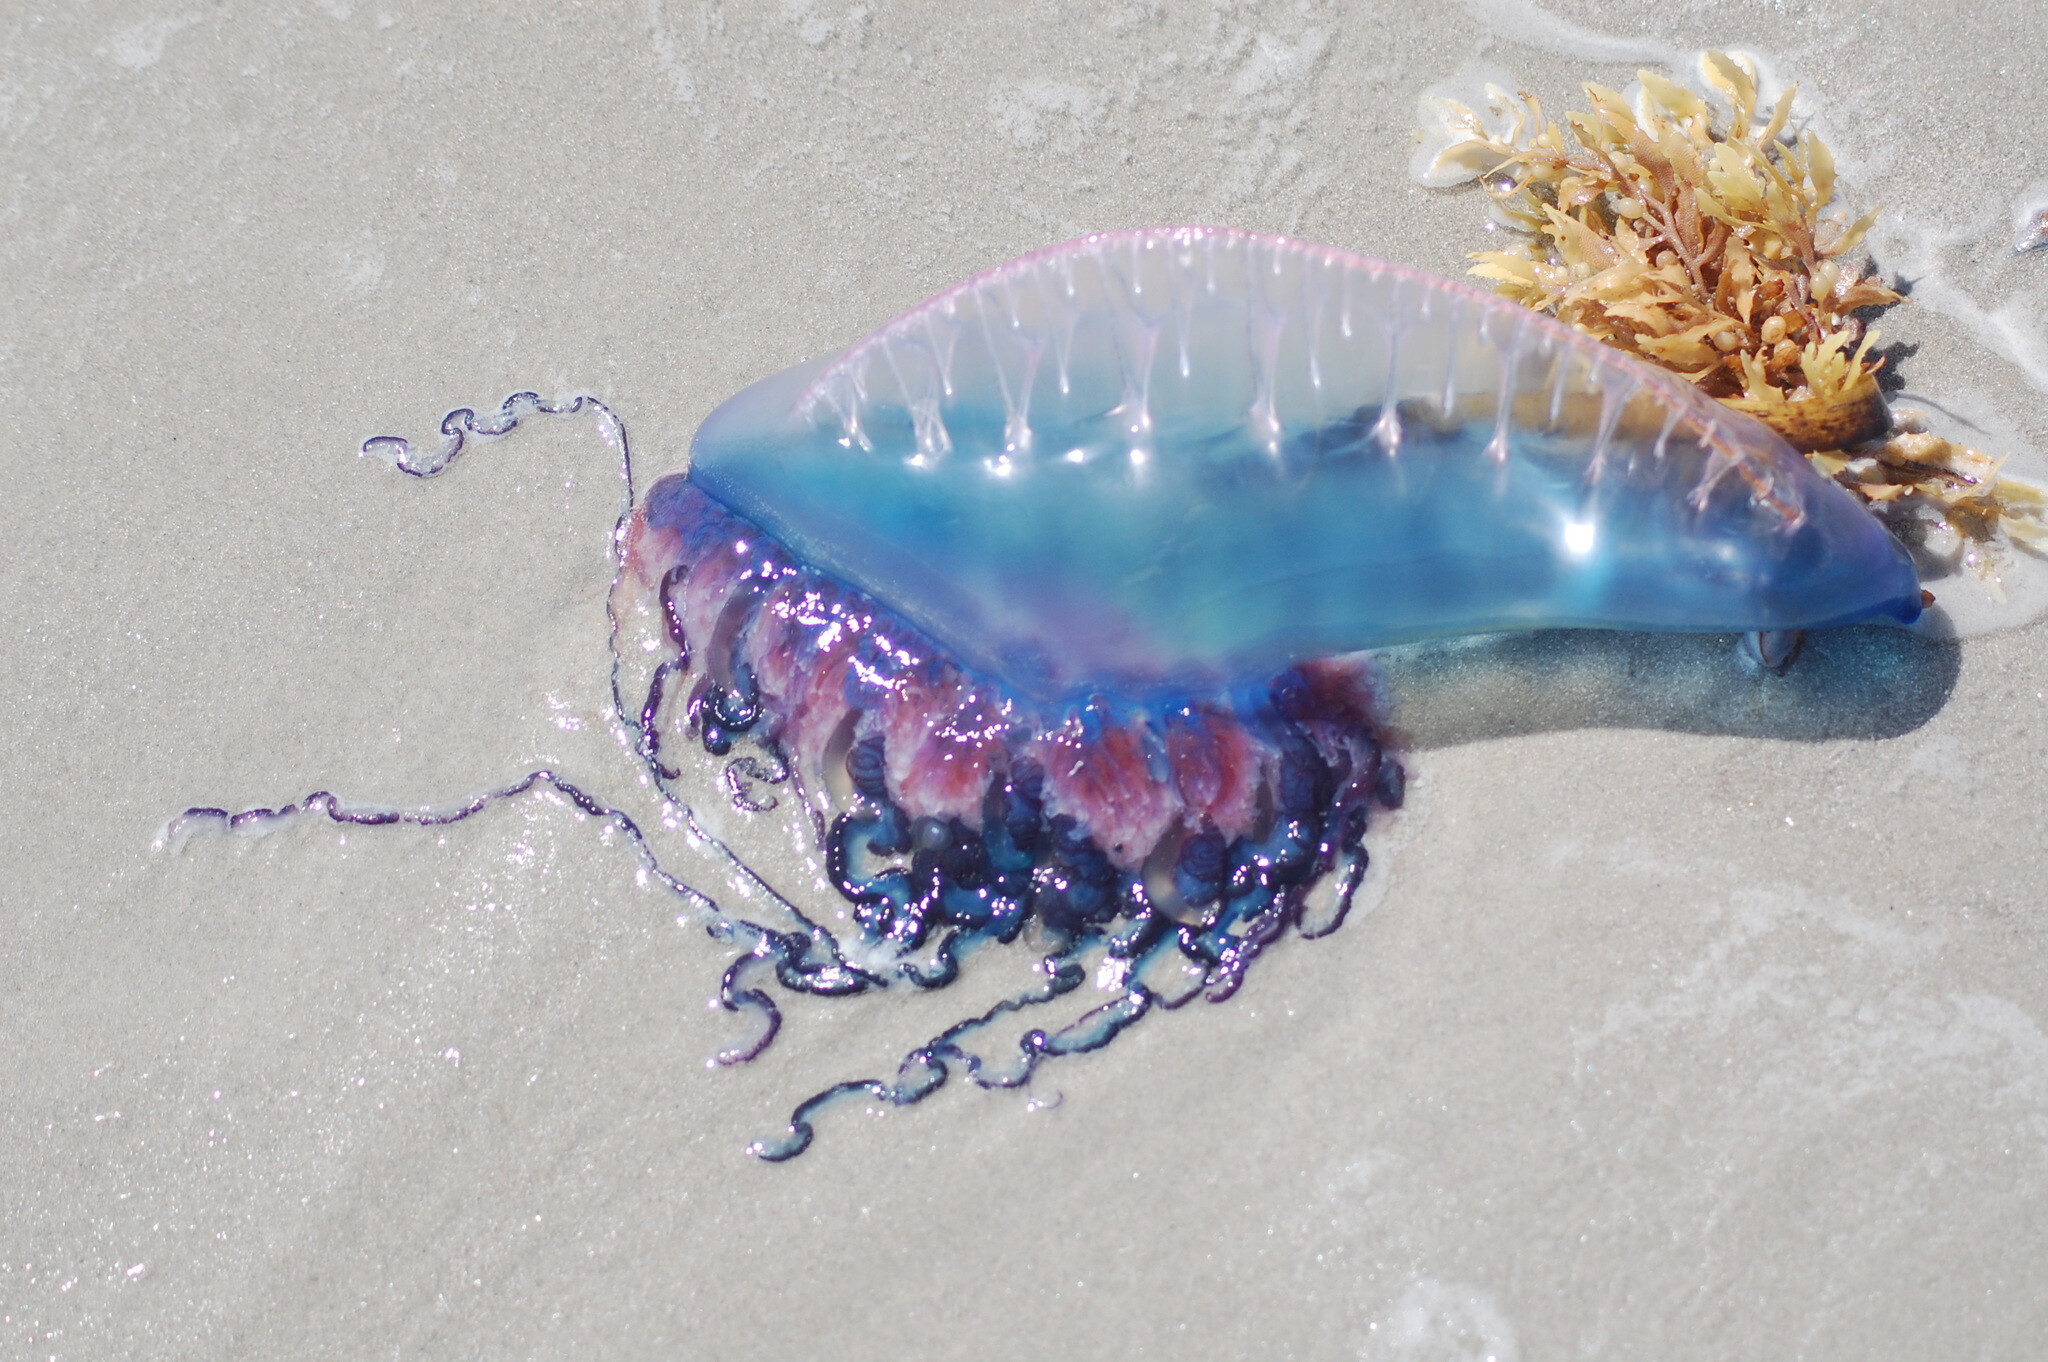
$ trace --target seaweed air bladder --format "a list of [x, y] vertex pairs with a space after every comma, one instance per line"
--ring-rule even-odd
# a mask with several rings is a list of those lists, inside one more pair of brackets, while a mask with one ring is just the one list
[[442, 456], [417, 465], [401, 440], [366, 444], [414, 474], [447, 469], [468, 434], [504, 434], [528, 411], [594, 408], [621, 461], [627, 505], [614, 533], [613, 700], [629, 746], [667, 802], [662, 817], [726, 860], [748, 917], [670, 872], [629, 814], [547, 770], [447, 810], [379, 811], [320, 792], [282, 810], [191, 810], [182, 821], [245, 825], [305, 811], [352, 823], [450, 823], [543, 782], [624, 832], [631, 850], [714, 936], [739, 945], [718, 997], [757, 1024], [720, 1062], [753, 1060], [779, 1033], [779, 997], [943, 987], [981, 945], [1034, 953], [1032, 986], [931, 1036], [883, 1076], [847, 1080], [808, 1098], [754, 1154], [780, 1161], [806, 1149], [822, 1109], [846, 1097], [909, 1105], [956, 1076], [986, 1088], [1025, 1086], [1045, 1060], [1101, 1047], [1156, 1010], [1229, 998], [1268, 949], [1341, 926], [1367, 871], [1367, 832], [1403, 802], [1407, 779], [1374, 649], [1415, 639], [1559, 627], [1766, 634], [1917, 616], [1922, 596], [1908, 555], [1862, 505], [1768, 427], [1677, 377], [1499, 295], [1330, 247], [1222, 228], [1176, 227], [1096, 235], [1033, 253], [952, 288], [849, 347], [760, 381], [714, 410], [695, 436], [688, 467], [636, 497], [623, 426], [589, 398], [554, 407], [521, 393], [491, 422], [451, 412]]

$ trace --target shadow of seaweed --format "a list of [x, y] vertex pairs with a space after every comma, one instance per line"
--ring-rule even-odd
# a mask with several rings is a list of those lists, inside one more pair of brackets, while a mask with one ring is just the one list
[[1489, 636], [1404, 647], [1380, 655], [1395, 704], [1396, 725], [1415, 752], [1495, 738], [1594, 727], [1635, 728], [1806, 741], [1889, 738], [1913, 731], [1939, 712], [1953, 691], [1960, 668], [1960, 645], [1887, 627], [1861, 626], [1813, 633], [1784, 674], [1768, 674], [1740, 655], [1737, 636], [1632, 633], [1596, 630], [1554, 630]]

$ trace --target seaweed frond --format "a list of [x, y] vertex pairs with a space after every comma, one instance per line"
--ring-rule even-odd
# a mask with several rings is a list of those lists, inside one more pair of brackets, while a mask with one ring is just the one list
[[1768, 423], [1877, 511], [1904, 504], [1923, 507], [1966, 540], [1988, 541], [2000, 532], [2028, 547], [2048, 547], [2048, 509], [2040, 489], [2000, 476], [1996, 459], [1895, 423], [1875, 380], [1885, 361], [1870, 351], [1879, 334], [1857, 314], [1898, 303], [1902, 297], [1851, 259], [1878, 215], [1855, 217], [1831, 207], [1835, 183], [1834, 157], [1816, 132], [1790, 130], [1794, 89], [1761, 108], [1756, 70], [1743, 57], [1707, 51], [1699, 72], [1722, 106], [1665, 77], [1642, 70], [1636, 101], [1594, 83], [1583, 87], [1592, 108], [1548, 122], [1536, 97], [1487, 86], [1484, 114], [1450, 98], [1423, 101], [1435, 135], [1417, 161], [1417, 176], [1432, 186], [1480, 179], [1501, 221], [1526, 235], [1507, 249], [1474, 253], [1472, 272], [1518, 303], [1551, 314], [1613, 347], [1689, 378], [1709, 394]]

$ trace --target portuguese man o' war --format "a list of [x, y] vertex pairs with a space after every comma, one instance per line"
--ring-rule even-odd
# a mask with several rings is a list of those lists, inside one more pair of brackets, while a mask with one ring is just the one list
[[[893, 1077], [840, 1083], [797, 1107], [787, 1134], [753, 1149], [771, 1161], [802, 1152], [820, 1106], [847, 1093], [914, 1103], [958, 1071], [984, 1087], [1023, 1085], [1046, 1058], [1102, 1046], [1154, 1007], [1230, 996], [1258, 956], [1291, 929], [1312, 937], [1340, 925], [1365, 872], [1367, 828], [1402, 802], [1406, 778], [1371, 649], [1424, 638], [1559, 626], [1767, 634], [1918, 615], [1921, 592], [1906, 553], [1862, 508], [1762, 425], [1545, 317], [1464, 285], [1326, 247], [1226, 229], [1172, 228], [1103, 234], [1028, 255], [949, 290], [847, 349], [766, 379], [723, 404], [699, 428], [688, 469], [653, 485], [622, 518], [612, 602], [615, 700], [631, 746], [700, 840], [724, 847], [735, 820], [796, 816], [812, 841], [826, 912], [739, 865], [785, 921], [743, 922], [673, 877], [719, 934], [754, 947], [728, 970], [720, 1000], [763, 1019], [757, 1039], [721, 1060], [751, 1059], [773, 1039], [781, 1014], [754, 972], [769, 968], [785, 990], [832, 995], [950, 982], [976, 943], [1026, 941], [1041, 954], [1038, 985], [912, 1050]], [[1060, 1026], [1026, 1032], [1007, 1062], [968, 1048], [975, 1031], [1079, 989], [1091, 976], [1110, 999]], [[541, 771], [587, 810], [624, 825], [645, 862], [654, 854], [627, 817]], [[445, 467], [467, 431], [509, 429], [522, 394], [494, 427], [451, 413]], [[375, 822], [323, 793], [293, 807]]]

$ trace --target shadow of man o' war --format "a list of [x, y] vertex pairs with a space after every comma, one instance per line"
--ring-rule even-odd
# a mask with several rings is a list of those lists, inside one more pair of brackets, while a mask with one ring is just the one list
[[1386, 650], [1378, 658], [1394, 701], [1394, 723], [1409, 749], [1421, 752], [1490, 739], [1589, 728], [1626, 728], [1797, 741], [1893, 738], [1917, 729], [1939, 712], [1953, 691], [1960, 669], [1960, 645], [1894, 627], [1868, 625], [1813, 632], [1790, 667], [1777, 675], [1742, 658], [1735, 635], [1660, 634], [1598, 630], [1548, 630], [1447, 640]]

